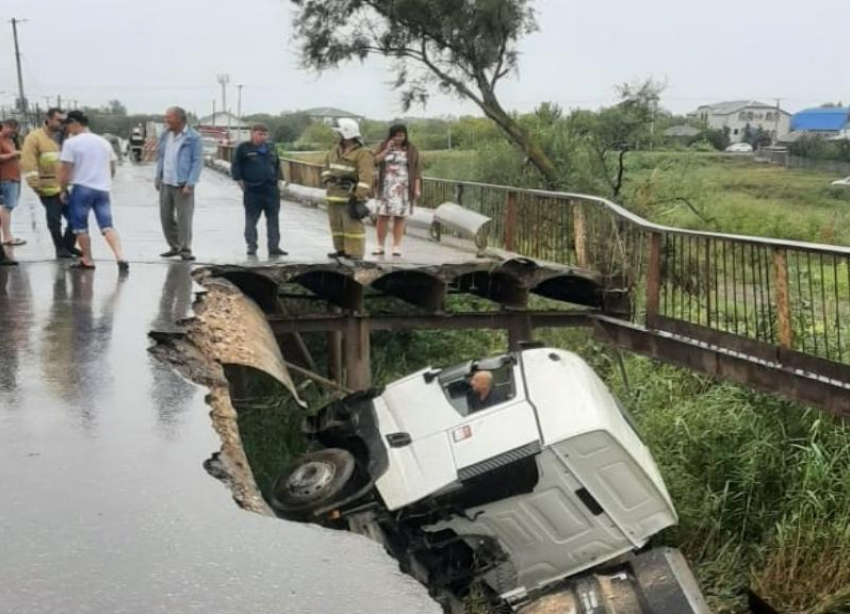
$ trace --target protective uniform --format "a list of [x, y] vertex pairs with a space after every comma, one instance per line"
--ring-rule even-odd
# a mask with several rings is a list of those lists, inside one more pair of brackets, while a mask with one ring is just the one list
[[365, 250], [365, 230], [363, 222], [350, 216], [349, 202], [353, 199], [362, 202], [370, 198], [374, 177], [374, 160], [372, 152], [356, 141], [352, 149], [345, 152], [341, 143], [327, 154], [322, 175], [322, 181], [327, 190], [326, 197], [330, 225], [334, 248], [339, 255], [345, 255], [359, 259], [363, 258]]
[[[29, 133], [24, 141], [21, 153], [20, 165], [23, 176], [29, 185], [38, 195], [45, 209], [48, 228], [58, 257], [70, 257], [75, 248], [76, 239], [68, 221], [68, 206], [61, 201], [60, 194], [61, 190], [58, 178], [59, 160], [61, 148], [60, 144], [44, 126]], [[66, 227], [63, 234], [62, 227], [62, 217], [66, 218]]]

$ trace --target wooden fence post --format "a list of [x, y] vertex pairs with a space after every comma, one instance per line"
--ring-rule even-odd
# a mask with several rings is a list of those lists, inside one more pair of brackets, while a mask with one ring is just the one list
[[661, 253], [662, 235], [657, 232], [651, 232], [648, 236], [647, 286], [646, 293], [646, 320], [645, 324], [647, 328], [655, 328], [657, 324], [659, 313], [661, 281]]
[[504, 235], [503, 240], [504, 246], [507, 251], [514, 251], [515, 247], [515, 241], [517, 218], [517, 193], [513, 191], [508, 191], [506, 197], [506, 205], [504, 223]]
[[588, 267], [587, 240], [587, 235], [586, 224], [583, 205], [575, 201], [570, 201], [573, 212], [574, 241], [577, 265], [581, 267]]
[[793, 329], [792, 325], [786, 250], [782, 248], [774, 248], [773, 253], [773, 262], [774, 284], [776, 292], [776, 302], [778, 329], [778, 342], [781, 347], [791, 348], [793, 344]]

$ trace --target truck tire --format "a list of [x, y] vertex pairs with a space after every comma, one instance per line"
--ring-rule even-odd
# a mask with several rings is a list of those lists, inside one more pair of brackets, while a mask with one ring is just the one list
[[280, 475], [274, 484], [271, 500], [272, 507], [284, 518], [301, 519], [308, 517], [318, 510], [331, 504], [340, 497], [354, 472], [356, 461], [352, 454], [343, 449], [329, 448], [307, 454], [299, 458]]

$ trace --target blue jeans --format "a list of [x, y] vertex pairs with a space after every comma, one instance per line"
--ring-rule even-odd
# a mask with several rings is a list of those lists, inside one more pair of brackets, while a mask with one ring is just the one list
[[89, 188], [85, 186], [75, 185], [69, 197], [69, 214], [70, 226], [75, 234], [88, 234], [88, 219], [89, 213], [93, 209], [99, 229], [103, 232], [113, 227], [109, 192]]
[[[76, 240], [72, 231], [69, 218], [69, 209], [67, 205], [62, 203], [58, 194], [57, 195], [47, 196], [40, 195], [40, 199], [45, 209], [47, 225], [53, 242], [58, 254], [65, 250], [71, 250], [76, 245]], [[62, 230], [62, 220], [63, 216], [66, 220], [66, 226], [64, 234]]]
[[20, 183], [16, 181], [0, 181], [0, 205], [9, 210], [14, 209], [18, 202], [20, 191]]
[[268, 250], [274, 250], [279, 248], [280, 240], [279, 220], [280, 202], [280, 195], [276, 185], [267, 188], [251, 189], [246, 189], [243, 195], [243, 202], [245, 209], [245, 229], [244, 236], [249, 249], [256, 250], [258, 241], [257, 226], [260, 216], [265, 213], [267, 230]]

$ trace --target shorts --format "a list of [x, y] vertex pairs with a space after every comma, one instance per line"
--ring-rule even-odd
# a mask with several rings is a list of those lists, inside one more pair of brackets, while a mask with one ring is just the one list
[[69, 196], [69, 220], [71, 228], [74, 234], [87, 234], [89, 212], [93, 210], [98, 226], [102, 232], [113, 228], [110, 198], [109, 192], [89, 188], [85, 186], [75, 185]]
[[0, 181], [0, 205], [7, 209], [11, 210], [15, 208], [18, 202], [20, 191], [20, 183], [16, 181]]

